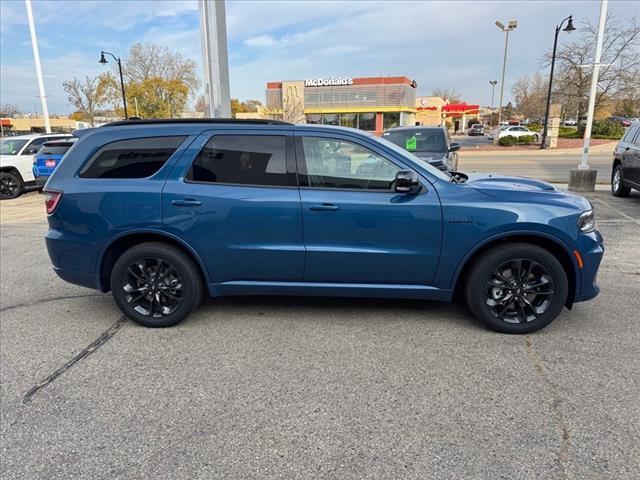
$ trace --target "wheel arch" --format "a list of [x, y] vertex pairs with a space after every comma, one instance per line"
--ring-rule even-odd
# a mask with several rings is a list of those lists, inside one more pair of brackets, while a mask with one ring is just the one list
[[99, 263], [98, 267], [99, 277], [99, 289], [104, 292], [110, 291], [110, 279], [112, 267], [119, 256], [127, 250], [132, 247], [139, 244], [149, 242], [161, 242], [176, 247], [191, 258], [198, 267], [203, 280], [208, 284], [209, 280], [208, 273], [200, 257], [194, 249], [185, 242], [174, 235], [163, 231], [153, 230], [137, 230], [123, 233], [113, 238], [103, 249], [99, 257]]
[[10, 173], [16, 175], [20, 181], [24, 184], [24, 180], [19, 170], [14, 166], [6, 166], [4, 167], [0, 167], [0, 172], [5, 173]]
[[513, 232], [515, 233], [504, 234], [497, 237], [493, 237], [478, 245], [468, 253], [458, 267], [453, 280], [453, 285], [456, 295], [460, 295], [466, 281], [467, 275], [474, 263], [484, 252], [493, 247], [500, 244], [515, 242], [528, 243], [541, 247], [553, 254], [561, 264], [567, 274], [569, 290], [566, 303], [567, 308], [571, 308], [575, 299], [575, 295], [578, 290], [578, 282], [580, 278], [579, 269], [572, 251], [565, 243], [560, 240], [549, 235], [536, 232]]

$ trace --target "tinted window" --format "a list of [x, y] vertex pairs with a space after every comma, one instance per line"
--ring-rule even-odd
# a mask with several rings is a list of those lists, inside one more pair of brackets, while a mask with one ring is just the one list
[[187, 176], [188, 180], [196, 182], [241, 184], [273, 186], [287, 186], [286, 163], [286, 137], [282, 136], [219, 135], [212, 137], [196, 158]]
[[445, 135], [442, 129], [405, 129], [386, 132], [383, 136], [385, 139], [411, 152], [438, 152], [442, 153], [447, 151]]
[[71, 143], [55, 144], [51, 144], [45, 143], [38, 152], [38, 155], [42, 154], [53, 155], [63, 155], [70, 149], [73, 144]]
[[623, 141], [628, 143], [632, 143], [635, 133], [637, 132], [640, 127], [636, 126], [631, 126], [627, 131], [623, 138]]
[[305, 161], [300, 177], [301, 186], [324, 188], [364, 189], [375, 190], [389, 190], [399, 169], [395, 164], [365, 148], [351, 142], [324, 138], [303, 137], [302, 141]]
[[173, 136], [171, 137], [156, 137], [124, 140], [111, 143], [104, 146], [93, 156], [80, 173], [81, 178], [143, 178], [151, 176], [159, 170], [184, 140], [186, 136]]
[[0, 154], [5, 155], [17, 155], [20, 150], [27, 142], [27, 140], [13, 139], [9, 138], [0, 140]]

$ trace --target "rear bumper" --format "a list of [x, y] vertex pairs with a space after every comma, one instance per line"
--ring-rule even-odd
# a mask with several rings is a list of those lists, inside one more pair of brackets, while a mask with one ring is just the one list
[[92, 289], [99, 290], [99, 284], [98, 280], [95, 275], [85, 273], [57, 267], [53, 267], [55, 273], [62, 279], [70, 283]]
[[70, 283], [93, 289], [100, 290], [100, 280], [95, 268], [95, 256], [92, 250], [78, 241], [71, 241], [64, 238], [62, 234], [55, 230], [49, 229], [45, 237], [45, 242], [49, 256], [56, 274], [62, 279]]
[[38, 187], [43, 189], [49, 177], [47, 175], [46, 177], [42, 176], [36, 176], [35, 178], [35, 182]]

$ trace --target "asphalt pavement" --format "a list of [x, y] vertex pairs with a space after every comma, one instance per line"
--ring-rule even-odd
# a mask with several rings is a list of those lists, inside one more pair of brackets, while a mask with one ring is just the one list
[[401, 300], [290, 298], [233, 298], [206, 301], [189, 319], [172, 329], [146, 329], [122, 318], [110, 296], [64, 283], [52, 272], [42, 239], [46, 226], [36, 192], [0, 205], [0, 365], [2, 478], [13, 479], [238, 479], [277, 478], [375, 479], [636, 479], [640, 468], [640, 353], [640, 194], [620, 200], [603, 191], [591, 194], [607, 249], [599, 276], [602, 292], [596, 299], [567, 310], [548, 328], [525, 337], [492, 333], [477, 323], [463, 305]]
[[[547, 151], [531, 150], [506, 150], [498, 152], [473, 150], [479, 146], [492, 144], [487, 136], [456, 136], [452, 139], [461, 144], [462, 148], [459, 153], [458, 171], [467, 172], [496, 173], [536, 178], [555, 183], [565, 183], [569, 181], [570, 169], [576, 169], [581, 160], [582, 153], [579, 149]], [[590, 151], [589, 160], [590, 167], [597, 170], [597, 184], [610, 184], [613, 155], [613, 145], [593, 147]]]

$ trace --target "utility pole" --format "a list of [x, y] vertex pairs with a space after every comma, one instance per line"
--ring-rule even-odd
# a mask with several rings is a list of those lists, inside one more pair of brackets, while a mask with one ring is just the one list
[[25, 4], [30, 33], [33, 52], [37, 79], [39, 91], [39, 96], [43, 113], [44, 124], [46, 133], [51, 133], [48, 109], [47, 104], [42, 71], [41, 66], [38, 46], [32, 10], [31, 0], [25, 0]]
[[201, 42], [203, 57], [203, 66], [205, 93], [205, 115], [215, 118], [231, 117], [228, 59], [227, 45], [225, 0], [199, 0]]
[[587, 117], [587, 122], [583, 139], [583, 149], [581, 161], [577, 169], [570, 172], [569, 190], [587, 192], [595, 190], [595, 185], [597, 173], [596, 169], [590, 169], [588, 162], [589, 151], [597, 88], [602, 50], [608, 0], [601, 0], [600, 18], [596, 44], [595, 58], [593, 68]]

